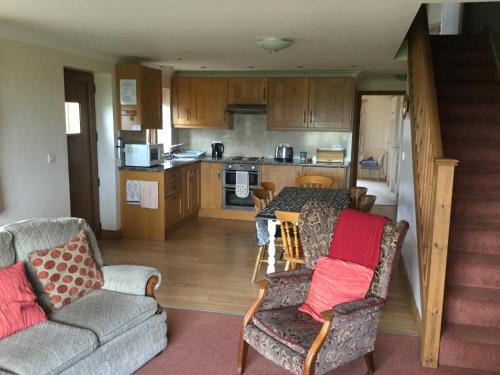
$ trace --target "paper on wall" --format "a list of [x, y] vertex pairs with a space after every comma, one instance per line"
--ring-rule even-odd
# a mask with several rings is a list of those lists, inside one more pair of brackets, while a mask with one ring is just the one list
[[137, 96], [136, 94], [137, 84], [135, 79], [120, 79], [120, 101], [121, 105], [137, 105]]

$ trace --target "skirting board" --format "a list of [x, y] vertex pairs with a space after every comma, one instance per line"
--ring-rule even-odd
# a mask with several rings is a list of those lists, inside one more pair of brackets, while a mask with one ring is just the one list
[[101, 230], [101, 237], [102, 239], [111, 240], [117, 240], [121, 238], [121, 231], [120, 229], [118, 230]]
[[256, 212], [254, 210], [250, 211], [242, 210], [218, 209], [213, 209], [201, 208], [198, 214], [199, 217], [206, 218], [226, 219], [233, 220], [238, 220], [255, 221]]

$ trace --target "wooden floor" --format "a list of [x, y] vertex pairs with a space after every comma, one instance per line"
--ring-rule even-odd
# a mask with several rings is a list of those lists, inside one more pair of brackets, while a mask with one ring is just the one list
[[[212, 219], [194, 219], [173, 233], [166, 242], [135, 240], [101, 240], [100, 242], [106, 264], [141, 264], [156, 267], [162, 272], [162, 284], [156, 294], [161, 305], [204, 310], [243, 314], [255, 296], [258, 288], [250, 282], [256, 255], [255, 225], [253, 222]], [[409, 334], [417, 334], [411, 311], [409, 290], [402, 273], [399, 269], [396, 278], [392, 284], [391, 296], [383, 315], [381, 325], [382, 331]], [[265, 268], [260, 276], [264, 275]]]

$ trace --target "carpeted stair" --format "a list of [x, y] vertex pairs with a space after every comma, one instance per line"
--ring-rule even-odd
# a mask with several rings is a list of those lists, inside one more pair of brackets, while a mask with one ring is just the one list
[[490, 371], [500, 371], [500, 80], [491, 45], [487, 36], [432, 36], [432, 44], [444, 153], [447, 157], [456, 158], [461, 162], [456, 170], [453, 198], [442, 335], [439, 364], [443, 365]]

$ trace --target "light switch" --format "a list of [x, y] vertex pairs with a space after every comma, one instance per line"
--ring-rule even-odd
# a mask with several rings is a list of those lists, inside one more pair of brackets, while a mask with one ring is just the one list
[[52, 153], [48, 153], [47, 158], [47, 160], [48, 164], [52, 164], [56, 162], [56, 154]]

